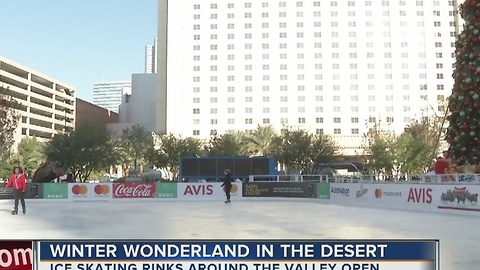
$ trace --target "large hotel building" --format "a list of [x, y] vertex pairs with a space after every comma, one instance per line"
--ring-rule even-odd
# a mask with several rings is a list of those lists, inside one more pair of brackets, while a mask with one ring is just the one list
[[303, 128], [315, 133], [330, 134], [339, 142], [346, 154], [357, 154], [361, 152], [362, 135], [377, 121], [399, 133], [411, 120], [429, 116], [435, 112], [443, 114], [445, 110], [445, 101], [450, 94], [453, 84], [454, 44], [457, 33], [457, 1], [415, 0], [376, 1], [324, 0], [233, 0], [229, 1], [201, 0], [159, 1], [158, 42], [158, 104], [168, 104], [155, 109], [166, 132], [202, 138], [230, 130], [254, 130], [258, 124], [271, 124], [280, 131], [284, 126]]
[[19, 112], [21, 116], [15, 139], [17, 143], [23, 137], [29, 136], [36, 137], [41, 140], [46, 139], [51, 139], [54, 134], [73, 128], [75, 124], [75, 90], [71, 86], [42, 74], [36, 71], [0, 56], [0, 87], [6, 90], [7, 95], [11, 96], [19, 102]]

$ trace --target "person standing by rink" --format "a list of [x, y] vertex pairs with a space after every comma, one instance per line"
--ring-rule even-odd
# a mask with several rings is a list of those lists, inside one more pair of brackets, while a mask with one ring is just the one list
[[18, 207], [19, 201], [21, 202], [23, 213], [24, 215], [26, 212], [25, 198], [26, 186], [26, 179], [22, 169], [19, 167], [15, 167], [13, 173], [9, 179], [7, 183], [4, 188], [4, 191], [13, 184], [14, 192], [14, 210], [12, 211], [12, 215], [14, 215], [18, 214]]
[[226, 198], [227, 200], [224, 202], [227, 203], [231, 203], [231, 197], [230, 193], [232, 188], [232, 183], [233, 179], [231, 175], [231, 173], [229, 169], [226, 169], [224, 172], [225, 177], [221, 186], [221, 187], [225, 187], [224, 190], [225, 190]]

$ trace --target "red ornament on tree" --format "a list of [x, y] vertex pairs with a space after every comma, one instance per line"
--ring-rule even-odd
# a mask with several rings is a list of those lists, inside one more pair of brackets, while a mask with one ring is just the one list
[[475, 102], [474, 105], [475, 110], [476, 109], [480, 109], [480, 102]]
[[461, 124], [461, 129], [465, 131], [468, 130], [468, 126], [465, 122], [462, 126]]
[[468, 101], [464, 101], [463, 103], [464, 107], [469, 107], [470, 106], [470, 102]]

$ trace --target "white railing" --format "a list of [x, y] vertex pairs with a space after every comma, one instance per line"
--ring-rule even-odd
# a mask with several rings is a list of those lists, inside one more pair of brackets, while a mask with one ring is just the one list
[[322, 175], [253, 175], [249, 176], [249, 181], [252, 182], [314, 182], [348, 183], [373, 182], [398, 183], [406, 183], [404, 182], [414, 183], [480, 183], [480, 174], [447, 174], [443, 175], [420, 175], [398, 176], [387, 176], [379, 177], [371, 175], [344, 175], [346, 176], [338, 175], [334, 176]]

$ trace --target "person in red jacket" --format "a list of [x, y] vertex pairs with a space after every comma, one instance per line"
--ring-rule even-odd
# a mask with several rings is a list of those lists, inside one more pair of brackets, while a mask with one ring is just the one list
[[13, 174], [12, 174], [4, 188], [5, 192], [8, 187], [13, 186], [14, 192], [14, 210], [12, 211], [12, 215], [16, 215], [18, 212], [18, 208], [19, 200], [21, 203], [24, 215], [26, 212], [25, 198], [26, 186], [26, 179], [24, 174], [21, 168], [17, 166], [14, 170]]

